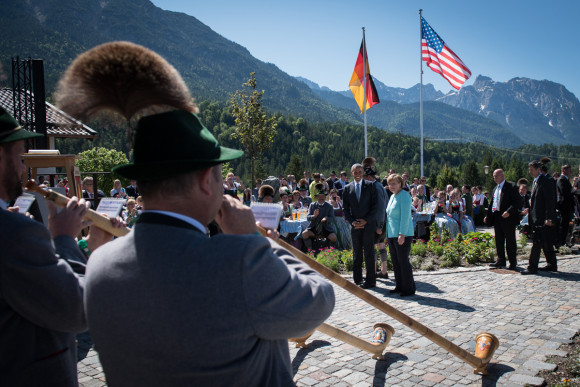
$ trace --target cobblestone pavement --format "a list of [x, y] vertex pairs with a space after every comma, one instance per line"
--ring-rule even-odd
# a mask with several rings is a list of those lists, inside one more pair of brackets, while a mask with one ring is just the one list
[[[305, 349], [297, 349], [290, 343], [290, 352], [297, 386], [506, 386], [541, 385], [545, 380], [535, 376], [539, 370], [553, 369], [554, 365], [545, 363], [546, 356], [554, 354], [564, 355], [558, 349], [561, 344], [568, 342], [580, 327], [580, 254], [565, 257], [558, 257], [559, 272], [528, 276], [509, 274], [505, 271], [491, 271], [484, 267], [477, 267], [414, 273], [418, 291], [415, 296], [401, 298], [388, 292], [395, 285], [392, 279], [378, 280], [378, 286], [370, 291], [392, 306], [470, 352], [475, 354], [475, 336], [487, 330], [497, 336], [500, 344], [489, 366], [487, 376], [474, 375], [472, 367], [406, 326], [386, 315], [336, 285], [337, 302], [334, 312], [326, 322], [370, 342], [374, 323], [384, 322], [394, 327], [395, 333], [385, 351], [385, 359], [380, 361], [370, 359], [372, 355], [316, 331], [307, 342], [309, 346]], [[78, 336], [79, 348], [78, 377], [81, 386], [105, 386], [105, 378], [88, 333]], [[526, 268], [526, 262], [520, 261], [519, 265]]]

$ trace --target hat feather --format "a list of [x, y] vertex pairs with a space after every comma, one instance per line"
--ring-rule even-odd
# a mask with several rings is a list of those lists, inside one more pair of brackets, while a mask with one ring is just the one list
[[275, 193], [275, 191], [273, 187], [269, 185], [262, 185], [259, 189], [258, 195], [261, 199], [262, 198], [266, 196], [270, 196], [273, 197]]
[[363, 167], [374, 167], [375, 163], [376, 163], [376, 159], [373, 157], [366, 157], [362, 162]]
[[78, 56], [68, 68], [59, 83], [56, 95], [57, 106], [79, 120], [85, 120], [103, 111], [111, 111], [119, 114], [128, 120], [143, 110], [156, 113], [170, 109], [179, 109], [197, 113], [197, 108], [183, 80], [177, 70], [158, 54], [142, 46], [133, 43], [120, 41], [102, 44]]

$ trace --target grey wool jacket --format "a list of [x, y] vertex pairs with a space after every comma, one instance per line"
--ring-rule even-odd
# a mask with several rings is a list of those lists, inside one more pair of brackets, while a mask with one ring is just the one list
[[87, 271], [86, 309], [92, 336], [110, 386], [294, 386], [287, 339], [301, 336], [313, 330], [329, 316], [334, 306], [334, 291], [328, 281], [269, 239], [255, 235], [218, 235], [211, 238], [181, 221], [147, 217], [145, 212], [130, 234], [99, 248], [92, 254]]
[[78, 386], [77, 378], [75, 333], [86, 331], [87, 327], [83, 305], [85, 258], [72, 237], [61, 236], [54, 239], [54, 245], [48, 230], [44, 225], [25, 216], [0, 209], [0, 386]]

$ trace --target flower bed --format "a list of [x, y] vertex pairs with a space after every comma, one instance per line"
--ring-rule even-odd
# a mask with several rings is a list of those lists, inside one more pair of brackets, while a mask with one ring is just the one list
[[[413, 270], [425, 270], [429, 271], [447, 267], [468, 266], [493, 262], [496, 258], [495, 238], [489, 232], [473, 232], [465, 235], [459, 234], [455, 239], [451, 239], [447, 230], [439, 230], [435, 222], [431, 227], [431, 233], [429, 242], [421, 239], [414, 240], [411, 246], [410, 259]], [[353, 250], [339, 250], [331, 247], [308, 252], [309, 256], [338, 273], [352, 272], [353, 262]], [[527, 237], [523, 234], [517, 244], [521, 251], [527, 243]], [[393, 270], [389, 254], [388, 259], [388, 269]], [[377, 260], [377, 271], [380, 267], [380, 260]]]

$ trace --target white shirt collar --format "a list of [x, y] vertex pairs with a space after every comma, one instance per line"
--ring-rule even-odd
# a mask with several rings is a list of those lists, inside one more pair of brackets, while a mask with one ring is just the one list
[[168, 211], [152, 210], [147, 210], [143, 212], [145, 212], [162, 214], [165, 215], [179, 219], [190, 224], [201, 231], [204, 234], [208, 233], [207, 232], [206, 228], [198, 221], [195, 219], [185, 215], [173, 212]]

